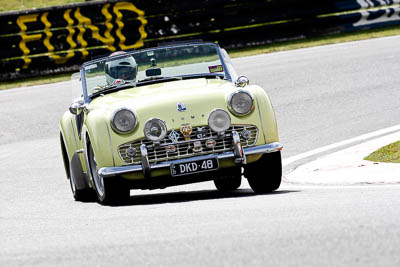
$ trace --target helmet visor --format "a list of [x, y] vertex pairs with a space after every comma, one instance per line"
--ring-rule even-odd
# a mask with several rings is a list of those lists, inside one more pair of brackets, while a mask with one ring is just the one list
[[133, 80], [135, 79], [135, 68], [134, 68], [130, 66], [115, 66], [117, 67], [113, 67], [110, 69], [111, 75], [114, 79]]

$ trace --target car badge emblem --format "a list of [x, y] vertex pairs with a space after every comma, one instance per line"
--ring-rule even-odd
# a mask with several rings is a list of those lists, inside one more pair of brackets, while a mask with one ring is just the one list
[[167, 150], [168, 153], [173, 153], [177, 151], [177, 149], [175, 145], [169, 144], [171, 145], [168, 145], [166, 150]]
[[205, 127], [197, 127], [196, 131], [196, 135], [198, 139], [205, 138], [207, 134], [207, 130], [205, 129], [203, 128]]
[[203, 150], [202, 146], [201, 141], [195, 141], [193, 144], [193, 151], [196, 152], [201, 152]]
[[177, 143], [180, 136], [179, 133], [174, 130], [172, 130], [168, 136], [170, 140], [174, 143]]
[[212, 149], [210, 148], [214, 148], [216, 145], [216, 141], [212, 139], [208, 139], [205, 143], [206, 147]]
[[192, 132], [192, 126], [188, 124], [182, 124], [180, 128], [180, 131], [183, 135], [186, 141], [189, 141], [190, 140], [190, 136]]
[[178, 103], [177, 104], [177, 110], [180, 112], [186, 111], [187, 108], [186, 107], [184, 103], [180, 102]]

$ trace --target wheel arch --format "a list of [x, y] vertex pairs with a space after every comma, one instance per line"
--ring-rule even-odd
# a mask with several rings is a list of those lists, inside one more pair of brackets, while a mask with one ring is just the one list
[[73, 119], [73, 115], [68, 112], [65, 112], [60, 122], [60, 142], [61, 152], [64, 164], [65, 171], [67, 179], [71, 179], [71, 175], [73, 175], [76, 182], [76, 187], [78, 190], [87, 188], [89, 187], [86, 174], [82, 165], [81, 156], [80, 157], [81, 149], [81, 143], [78, 138], [76, 129], [76, 125], [74, 125], [75, 120]]
[[70, 163], [67, 151], [66, 149], [64, 140], [62, 132], [60, 132], [60, 140], [61, 152], [63, 161], [66, 174], [68, 180], [69, 178], [70, 180]]
[[[83, 127], [83, 131], [82, 138], [84, 138], [84, 147], [87, 158], [87, 154], [89, 147], [89, 143], [92, 147], [93, 151], [96, 156], [96, 161], [99, 167], [111, 166], [115, 166], [115, 162], [113, 149], [111, 141], [110, 130], [107, 120], [103, 112], [91, 111], [88, 115], [86, 119]], [[87, 160], [85, 164], [88, 164]]]
[[257, 86], [252, 86], [256, 101], [257, 108], [259, 112], [261, 124], [263, 129], [262, 130], [264, 134], [265, 143], [279, 142], [278, 128], [277, 123], [275, 112], [273, 106], [267, 93], [261, 87]]

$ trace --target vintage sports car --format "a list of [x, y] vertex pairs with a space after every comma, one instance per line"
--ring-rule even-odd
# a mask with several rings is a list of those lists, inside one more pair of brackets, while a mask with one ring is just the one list
[[62, 155], [74, 198], [79, 201], [96, 195], [101, 204], [117, 203], [130, 197], [130, 189], [156, 189], [176, 185], [212, 180], [219, 191], [232, 191], [240, 187], [242, 176], [246, 176], [254, 193], [274, 192], [280, 186], [282, 173], [281, 154], [282, 145], [279, 143], [277, 125], [273, 108], [265, 91], [258, 86], [249, 85], [249, 80], [243, 76], [237, 77], [227, 52], [214, 43], [192, 42], [166, 45], [154, 48], [127, 52], [121, 51], [83, 64], [80, 71], [79, 96], [62, 117], [60, 138]]

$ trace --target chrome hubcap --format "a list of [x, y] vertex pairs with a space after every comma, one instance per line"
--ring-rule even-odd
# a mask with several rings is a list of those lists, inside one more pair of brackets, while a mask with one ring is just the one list
[[104, 196], [104, 181], [103, 177], [99, 176], [97, 170], [97, 165], [93, 150], [94, 149], [90, 148], [90, 164], [92, 176], [94, 180], [96, 188], [96, 190], [100, 196]]
[[70, 168], [70, 179], [71, 189], [74, 195], [76, 193], [76, 189], [75, 180], [71, 167]]

